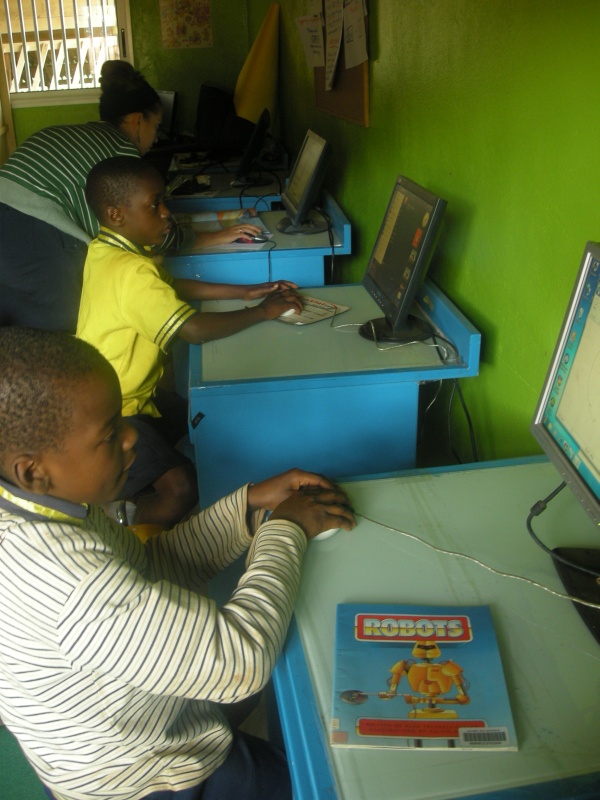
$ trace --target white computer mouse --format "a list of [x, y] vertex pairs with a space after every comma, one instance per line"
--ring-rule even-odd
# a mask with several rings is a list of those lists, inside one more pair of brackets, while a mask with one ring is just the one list
[[332, 528], [324, 531], [317, 535], [318, 536], [313, 537], [311, 541], [315, 541], [322, 540], [329, 538], [338, 532], [341, 528]]

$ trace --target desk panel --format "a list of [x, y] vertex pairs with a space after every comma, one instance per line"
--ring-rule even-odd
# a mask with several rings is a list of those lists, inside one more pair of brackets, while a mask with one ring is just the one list
[[[213, 282], [244, 283], [256, 283], [284, 279], [290, 280], [301, 286], [320, 286], [325, 283], [324, 260], [333, 254], [337, 257], [351, 252], [351, 225], [333, 198], [325, 193], [323, 206], [331, 221], [331, 233], [291, 235], [277, 232], [277, 224], [284, 216], [284, 211], [268, 211], [260, 214], [267, 229], [273, 233], [273, 238], [259, 249], [245, 250], [223, 246], [205, 248], [190, 255], [172, 255], [165, 259], [165, 267], [177, 278], [188, 278]], [[205, 210], [201, 208], [186, 207], [184, 211]]]
[[[543, 459], [528, 459], [518, 463], [416, 472], [378, 480], [359, 480], [345, 484], [360, 518], [357, 529], [308, 546], [295, 614], [297, 626], [276, 669], [274, 679], [284, 727], [305, 728], [319, 718], [323, 729], [313, 737], [315, 748], [295, 770], [311, 773], [314, 760], [327, 792], [333, 779], [339, 799], [355, 800], [453, 800], [460, 797], [551, 799], [600, 796], [600, 650], [571, 603], [524, 581], [498, 575], [469, 560], [434, 549], [397, 531], [404, 531], [446, 551], [469, 555], [498, 571], [522, 577], [562, 593], [562, 587], [549, 557], [531, 540], [524, 525], [530, 507], [560, 484], [560, 475]], [[331, 702], [336, 604], [341, 602], [402, 603], [426, 605], [491, 605], [519, 742], [519, 752], [453, 752], [338, 749], [317, 745], [327, 738]], [[548, 545], [573, 544], [600, 546], [598, 531], [566, 488], [535, 521], [536, 531]], [[307, 662], [314, 694], [289, 699], [289, 676], [301, 669]], [[297, 800], [320, 797], [318, 788], [312, 795], [303, 788], [314, 776], [295, 786]], [[290, 742], [292, 760], [303, 758]]]
[[[201, 506], [205, 506], [247, 481], [256, 481], [294, 466], [340, 478], [353, 473], [372, 474], [415, 466], [416, 456], [419, 384], [424, 381], [477, 375], [480, 335], [432, 284], [423, 288], [436, 312], [432, 322], [446, 315], [444, 337], [458, 344], [443, 364], [435, 347], [420, 343], [381, 350], [358, 334], [359, 324], [381, 313], [361, 285], [310, 288], [311, 295], [352, 307], [335, 319], [299, 327], [275, 321], [263, 323], [231, 337], [189, 348], [190, 434], [195, 447]], [[220, 301], [203, 304], [207, 310], [222, 311], [240, 307], [237, 301]]]

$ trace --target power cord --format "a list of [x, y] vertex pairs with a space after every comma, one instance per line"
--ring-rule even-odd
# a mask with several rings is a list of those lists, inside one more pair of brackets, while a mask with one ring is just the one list
[[454, 448], [452, 440], [451, 421], [451, 411], [455, 394], [457, 394], [460, 400], [464, 412], [468, 427], [471, 446], [474, 462], [478, 462], [479, 460], [476, 444], [474, 430], [471, 418], [460, 386], [456, 377], [453, 382], [448, 408], [448, 414], [447, 418], [448, 428], [448, 437], [451, 451], [459, 464], [463, 463]]
[[564, 557], [550, 548], [541, 541], [535, 533], [531, 524], [533, 518], [538, 516], [545, 511], [549, 502], [565, 488], [566, 484], [563, 482], [543, 500], [538, 500], [532, 507], [526, 521], [527, 529], [530, 535], [537, 545], [551, 556], [555, 560], [559, 561], [567, 566], [578, 570], [596, 578], [600, 578], [600, 572], [575, 563]]
[[474, 557], [457, 551], [453, 551], [442, 548], [432, 544], [417, 535], [406, 532], [385, 524], [357, 512], [355, 512], [355, 516], [359, 517], [369, 522], [414, 540], [439, 553], [463, 559], [479, 566], [499, 576], [523, 582], [545, 591], [559, 598], [563, 599], [596, 609], [600, 609], [600, 604], [595, 603], [554, 590], [534, 580], [522, 576], [504, 572], [496, 569]]

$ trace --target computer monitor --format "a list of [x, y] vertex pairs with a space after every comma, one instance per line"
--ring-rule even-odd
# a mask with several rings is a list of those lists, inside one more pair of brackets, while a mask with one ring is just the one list
[[232, 187], [246, 187], [266, 185], [271, 184], [272, 178], [265, 179], [257, 175], [252, 174], [256, 169], [258, 165], [258, 159], [263, 149], [270, 125], [270, 114], [268, 109], [264, 109], [259, 118], [241, 158], [234, 178], [231, 183]]
[[436, 245], [444, 212], [447, 204], [445, 200], [405, 177], [398, 176], [362, 284], [383, 312], [385, 317], [368, 321], [359, 328], [359, 332], [363, 337], [377, 341], [401, 343], [429, 338], [432, 329], [420, 319], [410, 313], [417, 290], [425, 275]]
[[330, 155], [330, 147], [324, 139], [312, 131], [308, 130], [291, 172], [288, 183], [280, 199], [287, 214], [277, 225], [279, 231], [288, 234], [313, 234], [325, 231], [329, 228], [326, 219], [313, 209], [321, 188]]
[[[587, 242], [580, 267], [531, 425], [531, 431], [543, 450], [593, 521], [600, 526], [600, 244]], [[567, 590], [574, 596], [600, 604], [600, 586], [594, 576], [555, 559], [555, 566]], [[564, 530], [566, 547], [555, 548], [553, 552], [573, 564], [600, 571], [600, 549], [571, 547], [568, 542], [577, 543], [577, 531]], [[600, 611], [576, 603], [577, 610], [600, 643]]]
[[158, 133], [159, 141], [174, 141], [177, 133], [176, 124], [177, 102], [177, 94], [175, 91], [157, 90], [163, 109], [163, 114]]

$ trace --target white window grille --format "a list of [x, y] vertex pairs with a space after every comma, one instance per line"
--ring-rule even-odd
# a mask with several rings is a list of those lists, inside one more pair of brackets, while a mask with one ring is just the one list
[[124, 0], [0, 0], [3, 10], [0, 14], [0, 34], [4, 61], [10, 92], [14, 95], [36, 92], [53, 92], [58, 90], [93, 89], [98, 88], [102, 64], [109, 59], [132, 57], [129, 52], [128, 7]]

